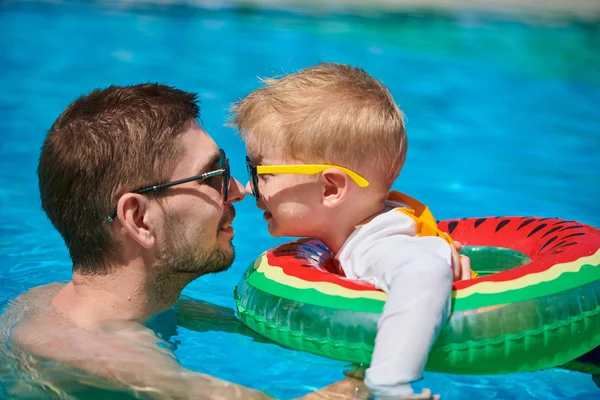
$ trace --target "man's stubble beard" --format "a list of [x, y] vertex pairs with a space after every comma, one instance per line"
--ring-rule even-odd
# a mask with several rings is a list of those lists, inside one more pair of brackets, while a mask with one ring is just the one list
[[[170, 217], [165, 222], [165, 237], [162, 249], [162, 255], [156, 264], [157, 268], [165, 278], [169, 277], [173, 278], [177, 275], [189, 279], [188, 282], [201, 276], [208, 274], [221, 272], [226, 270], [232, 265], [235, 255], [233, 244], [230, 244], [230, 249], [223, 249], [219, 247], [204, 250], [200, 255], [195, 247], [187, 242], [182, 232], [185, 224], [179, 217]], [[202, 241], [197, 240], [199, 247]]]

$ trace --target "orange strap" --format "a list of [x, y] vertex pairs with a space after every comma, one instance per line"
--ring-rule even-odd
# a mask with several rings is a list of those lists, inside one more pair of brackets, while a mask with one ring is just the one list
[[[415, 221], [417, 233], [418, 236], [435, 236], [440, 237], [452, 245], [454, 244], [453, 239], [446, 233], [440, 230], [437, 226], [437, 222], [430, 210], [426, 205], [411, 197], [403, 193], [397, 191], [393, 191], [389, 193], [387, 200], [403, 203], [408, 207], [404, 208], [398, 208], [397, 211], [401, 212], [413, 219]], [[478, 277], [478, 275], [475, 271], [471, 271], [471, 278], [473, 279]]]
[[408, 208], [398, 208], [397, 211], [404, 213], [415, 221], [417, 233], [418, 236], [436, 236], [446, 240], [450, 245], [455, 243], [449, 235], [438, 228], [436, 220], [427, 206], [415, 199], [403, 193], [395, 191], [392, 191], [388, 196], [387, 200], [398, 202], [405, 204]]

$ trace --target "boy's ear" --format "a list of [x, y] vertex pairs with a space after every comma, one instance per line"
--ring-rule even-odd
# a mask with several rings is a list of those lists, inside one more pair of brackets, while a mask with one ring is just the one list
[[325, 207], [334, 207], [342, 203], [349, 194], [351, 181], [348, 175], [336, 168], [331, 168], [322, 172], [321, 177], [324, 184], [322, 198], [322, 202]]
[[117, 214], [121, 227], [121, 231], [129, 236], [135, 241], [145, 248], [149, 248], [153, 246], [155, 241], [154, 231], [149, 221], [150, 200], [145, 196], [133, 193], [125, 193], [119, 200], [117, 207]]

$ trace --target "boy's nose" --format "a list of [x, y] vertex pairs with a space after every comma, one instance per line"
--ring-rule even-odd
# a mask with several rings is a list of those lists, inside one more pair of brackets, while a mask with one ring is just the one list
[[249, 195], [253, 196], [253, 193], [250, 182], [248, 181], [245, 186], [245, 192], [248, 196]]

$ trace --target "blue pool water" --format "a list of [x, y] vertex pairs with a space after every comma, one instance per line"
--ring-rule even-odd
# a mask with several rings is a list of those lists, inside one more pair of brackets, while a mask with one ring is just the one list
[[[443, 16], [436, 13], [358, 16], [241, 9], [208, 9], [177, 6], [132, 6], [70, 3], [51, 4], [0, 1], [0, 304], [33, 286], [70, 278], [70, 263], [64, 245], [40, 209], [35, 171], [39, 148], [49, 126], [71, 100], [95, 87], [157, 80], [201, 94], [202, 118], [205, 128], [230, 155], [234, 175], [245, 180], [243, 143], [223, 124], [228, 104], [257, 87], [257, 76], [272, 76], [329, 60], [359, 65], [387, 84], [406, 115], [410, 145], [406, 166], [395, 186], [427, 202], [439, 219], [468, 216], [520, 215], [555, 216], [600, 226], [600, 24], [557, 21], [521, 22], [463, 12]], [[249, 197], [237, 207], [236, 236], [237, 260], [229, 271], [195, 280], [183, 294], [208, 303], [203, 311], [222, 315], [213, 322], [185, 321], [172, 340], [178, 342], [176, 354], [185, 367], [268, 392], [276, 397], [291, 398], [340, 379], [343, 363], [289, 350], [242, 334], [231, 314], [234, 307], [232, 291], [245, 267], [261, 251], [282, 241], [268, 237], [262, 217]], [[417, 388], [432, 387], [446, 399], [600, 399], [600, 392], [588, 375], [558, 369], [525, 374], [474, 377], [427, 373]]]

